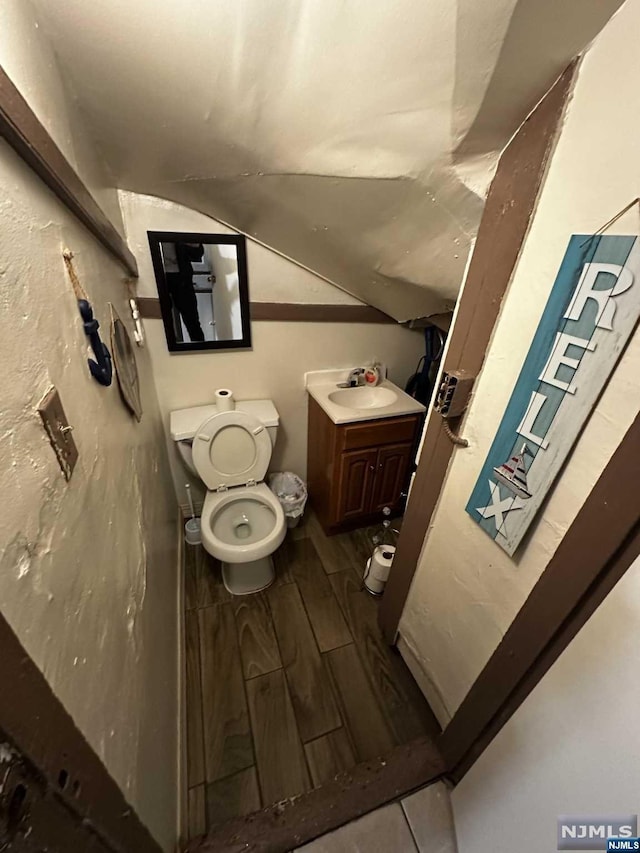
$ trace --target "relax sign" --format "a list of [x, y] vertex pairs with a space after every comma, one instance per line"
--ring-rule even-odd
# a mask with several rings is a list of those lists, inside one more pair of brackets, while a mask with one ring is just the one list
[[574, 235], [571, 239], [532, 343], [504, 415], [466, 509], [473, 519], [509, 554], [514, 553], [566, 459], [633, 329], [640, 314], [640, 248], [638, 238], [629, 236], [594, 236]]

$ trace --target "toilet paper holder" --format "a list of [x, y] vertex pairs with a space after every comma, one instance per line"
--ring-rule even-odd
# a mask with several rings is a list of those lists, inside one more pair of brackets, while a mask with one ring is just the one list
[[369, 559], [366, 564], [362, 582], [364, 588], [370, 593], [375, 596], [379, 596], [383, 594], [385, 586], [389, 576], [396, 549], [394, 545], [378, 545]]

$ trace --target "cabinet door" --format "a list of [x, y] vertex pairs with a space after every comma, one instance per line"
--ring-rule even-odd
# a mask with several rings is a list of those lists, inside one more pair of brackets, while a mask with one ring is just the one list
[[393, 507], [397, 505], [400, 500], [401, 493], [406, 485], [413, 454], [413, 442], [390, 445], [380, 448], [377, 454], [374, 490], [370, 511], [379, 512], [386, 506]]
[[341, 455], [338, 491], [340, 496], [339, 521], [346, 520], [368, 513], [374, 476], [376, 472], [376, 464], [378, 453], [376, 449], [350, 451]]

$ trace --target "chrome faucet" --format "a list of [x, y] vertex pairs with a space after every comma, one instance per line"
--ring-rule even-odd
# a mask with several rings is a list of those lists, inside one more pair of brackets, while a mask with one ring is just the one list
[[365, 372], [364, 368], [355, 368], [349, 373], [348, 380], [344, 382], [337, 383], [337, 387], [342, 388], [356, 387], [365, 385], [365, 378], [364, 376]]

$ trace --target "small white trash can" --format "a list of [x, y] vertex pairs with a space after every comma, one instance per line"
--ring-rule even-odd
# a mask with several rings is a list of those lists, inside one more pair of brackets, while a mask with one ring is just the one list
[[276, 494], [283, 509], [288, 529], [296, 527], [303, 515], [308, 495], [306, 484], [295, 474], [291, 472], [278, 472], [271, 475], [269, 479], [269, 485], [272, 491]]

